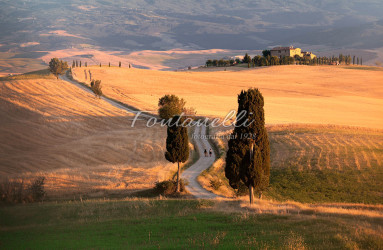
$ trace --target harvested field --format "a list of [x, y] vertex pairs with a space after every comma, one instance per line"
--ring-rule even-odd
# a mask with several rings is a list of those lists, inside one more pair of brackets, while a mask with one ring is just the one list
[[29, 79], [7, 80], [0, 81], [0, 175], [4, 178], [18, 179], [22, 178], [29, 180], [39, 176], [46, 176], [46, 186], [49, 195], [70, 194], [82, 193], [83, 194], [94, 193], [102, 196], [106, 192], [133, 190], [151, 187], [155, 181], [167, 178], [173, 166], [166, 161], [163, 156], [166, 134], [166, 129], [159, 127], [146, 128], [144, 121], [137, 121], [135, 128], [130, 126], [133, 116], [68, 83], [54, 78], [48, 79], [40, 79], [38, 75], [34, 80], [30, 75]]
[[[289, 124], [293, 123], [312, 124], [330, 124], [376, 128], [383, 128], [383, 84], [383, 71], [361, 70], [357, 67], [348, 67], [310, 66], [284, 66], [266, 67], [239, 71], [189, 72], [166, 72], [103, 66], [99, 67], [77, 68], [73, 70], [75, 79], [89, 83], [89, 69], [93, 79], [100, 79], [103, 83], [103, 90], [106, 95], [123, 102], [128, 103], [141, 109], [156, 111], [158, 99], [165, 94], [175, 94], [185, 99], [188, 106], [194, 107], [199, 115], [204, 115], [214, 117], [223, 117], [231, 110], [237, 110], [237, 95], [241, 90], [255, 87], [260, 89], [265, 98], [266, 124]], [[87, 73], [86, 80], [84, 69]]]

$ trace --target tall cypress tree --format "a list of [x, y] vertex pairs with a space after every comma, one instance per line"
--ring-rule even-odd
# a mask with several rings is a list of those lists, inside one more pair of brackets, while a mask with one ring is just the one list
[[261, 198], [262, 191], [269, 185], [270, 165], [270, 150], [267, 132], [265, 128], [264, 108], [264, 100], [261, 92], [257, 89], [251, 89], [241, 92], [238, 96], [238, 115], [244, 112], [245, 115], [237, 117], [236, 126], [228, 143], [229, 148], [227, 153], [226, 160], [225, 174], [228, 179], [231, 187], [238, 189], [242, 183], [249, 187], [249, 193], [250, 203], [254, 203], [253, 196], [254, 189], [258, 192]]
[[170, 162], [178, 164], [177, 179], [177, 192], [180, 192], [180, 162], [186, 162], [189, 157], [189, 143], [187, 129], [188, 128], [181, 125], [184, 120], [178, 116], [174, 116], [171, 121], [167, 129], [166, 149], [165, 156], [166, 160], [170, 161]]

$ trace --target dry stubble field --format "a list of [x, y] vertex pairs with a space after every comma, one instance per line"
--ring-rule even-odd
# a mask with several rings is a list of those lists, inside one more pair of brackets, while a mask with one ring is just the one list
[[38, 176], [46, 176], [46, 188], [49, 196], [74, 194], [78, 193], [101, 196], [116, 192], [120, 192], [151, 187], [155, 181], [167, 178], [173, 168], [163, 157], [163, 153], [165, 145], [166, 129], [160, 127], [146, 128], [144, 121], [138, 121], [133, 129], [130, 125], [133, 116], [68, 83], [54, 78], [38, 75], [18, 76], [13, 80], [1, 79], [0, 84], [0, 177], [5, 178], [19, 178], [32, 179]]
[[[383, 79], [383, 71], [375, 71], [334, 67], [280, 66], [250, 70], [209, 72], [167, 72], [111, 67], [99, 67], [77, 68], [73, 70], [74, 78], [89, 83], [89, 72], [86, 81], [84, 70], [91, 71], [93, 79], [102, 79], [103, 90], [106, 95], [144, 110], [156, 110], [158, 98], [165, 94], [175, 94], [185, 98], [188, 106], [196, 107], [198, 114], [223, 117], [230, 109], [236, 109], [236, 96], [240, 90], [250, 87], [259, 87], [265, 96], [267, 124], [280, 124], [269, 127], [272, 152], [272, 170], [285, 169], [303, 171], [321, 171], [334, 170], [338, 171], [371, 169], [380, 179], [382, 166], [382, 112], [381, 108], [383, 88], [380, 83]], [[44, 175], [48, 177], [48, 187], [52, 190], [89, 190], [94, 193], [104, 189], [111, 190], [136, 189], [150, 187], [155, 180], [165, 178], [171, 165], [163, 159], [165, 128], [143, 129], [143, 123], [133, 129], [128, 126], [131, 118], [125, 113], [68, 84], [54, 79], [23, 79], [1, 81], [2, 120], [6, 121], [1, 126], [2, 146], [1, 169], [3, 176], [15, 177]], [[352, 173], [357, 179], [350, 180], [374, 185], [368, 172]], [[371, 129], [308, 125], [306, 123], [333, 124], [367, 127]], [[276, 192], [272, 197], [293, 196]], [[215, 165], [221, 165], [221, 175], [224, 162], [220, 160]], [[300, 127], [285, 124], [302, 123]], [[226, 133], [217, 129], [214, 133]], [[304, 197], [304, 202], [311, 197]], [[275, 173], [277, 178], [281, 173]]]
[[383, 71], [360, 70], [360, 66], [352, 69], [342, 67], [320, 66], [279, 66], [237, 71], [190, 72], [168, 72], [133, 69], [102, 66], [104, 67], [74, 68], [74, 79], [89, 83], [89, 72], [86, 80], [84, 70], [91, 71], [93, 78], [102, 80], [104, 93], [108, 96], [141, 109], [153, 111], [157, 110], [158, 99], [165, 94], [174, 94], [184, 98], [189, 106], [194, 107], [199, 115], [223, 117], [232, 109], [237, 109], [237, 95], [243, 88], [258, 87], [265, 97], [266, 124], [289, 124], [293, 123], [314, 124], [331, 124], [377, 128], [383, 128], [383, 85]]
[[[266, 122], [268, 126], [272, 153], [271, 158], [272, 168], [271, 185], [266, 194], [270, 198], [281, 200], [291, 199], [303, 202], [348, 202], [383, 203], [383, 143], [383, 112], [381, 108], [383, 103], [383, 71], [378, 68], [365, 67], [293, 66], [277, 66], [238, 71], [236, 67], [224, 71], [214, 70], [179, 72], [166, 72], [110, 67], [87, 67], [87, 80], [83, 68], [77, 68], [73, 71], [76, 79], [89, 83], [89, 69], [93, 78], [102, 80], [104, 93], [120, 101], [129, 103], [145, 110], [155, 110], [158, 98], [165, 94], [175, 94], [185, 99], [188, 105], [194, 107], [199, 114], [215, 117], [222, 117], [232, 109], [236, 109], [237, 94], [243, 89], [258, 87], [265, 97]], [[211, 169], [205, 172], [200, 181], [206, 188], [227, 196], [233, 196], [233, 190], [227, 187], [227, 181], [224, 177], [223, 169], [225, 164], [223, 159], [218, 160]], [[220, 127], [212, 130], [213, 135], [228, 135], [229, 130]], [[222, 185], [217, 190], [213, 190], [210, 180], [222, 181]], [[223, 140], [220, 144], [225, 152], [227, 141]]]

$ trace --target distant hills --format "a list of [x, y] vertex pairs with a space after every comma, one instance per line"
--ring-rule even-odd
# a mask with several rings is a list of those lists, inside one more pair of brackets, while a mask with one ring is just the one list
[[70, 48], [97, 48], [103, 50], [129, 51], [182, 49], [189, 50], [214, 49], [245, 50], [258, 50], [279, 45], [296, 45], [306, 49], [314, 48], [319, 51], [346, 49], [372, 50], [382, 48], [383, 34], [383, 2], [379, 0], [290, 0], [240, 0], [236, 1], [226, 0], [203, 0], [187, 1], [165, 0], [135, 0], [129, 1], [95, 0], [71, 0], [65, 1], [43, 0], [2, 0], [0, 4], [0, 52], [20, 51], [24, 52], [47, 51]]

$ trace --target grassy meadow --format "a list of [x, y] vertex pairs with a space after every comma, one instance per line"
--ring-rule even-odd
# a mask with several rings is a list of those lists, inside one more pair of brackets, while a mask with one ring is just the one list
[[161, 248], [172, 249], [187, 248], [191, 249], [212, 248], [234, 249], [243, 248], [274, 249], [302, 249], [306, 248], [325, 249], [347, 249], [363, 248], [378, 249], [383, 247], [382, 231], [381, 224], [383, 219], [382, 214], [373, 213], [373, 207], [370, 215], [314, 214], [309, 211], [298, 213], [287, 210], [277, 213], [255, 211], [238, 201], [175, 200], [144, 200], [66, 202], [22, 205], [7, 207], [0, 207], [0, 246], [4, 249], [20, 249], [24, 248], [40, 249], [69, 248], [115, 248], [146, 249]]

